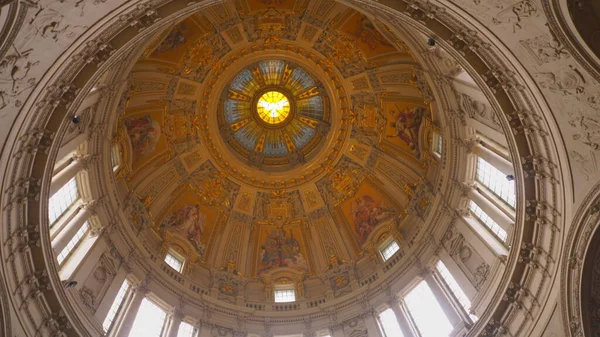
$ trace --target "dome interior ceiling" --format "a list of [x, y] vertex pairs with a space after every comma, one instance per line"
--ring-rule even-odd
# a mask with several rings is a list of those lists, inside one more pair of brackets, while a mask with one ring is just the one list
[[[346, 6], [333, 1], [239, 0], [216, 5], [191, 16], [157, 36], [144, 51], [133, 67], [127, 105], [116, 122], [114, 142], [121, 147], [124, 163], [118, 174], [126, 183], [126, 189], [138, 198], [152, 217], [148, 223], [157, 242], [169, 242], [194, 259], [217, 268], [233, 263], [243, 275], [254, 277], [279, 270], [315, 275], [326, 269], [330, 256], [353, 261], [392, 231], [400, 234], [402, 242], [410, 244], [417, 232], [416, 219], [427, 214], [433, 188], [440, 164], [428, 155], [436, 115], [418, 85], [420, 68], [406, 45], [387, 27]], [[259, 83], [269, 79], [266, 71], [260, 72], [259, 62], [281, 60], [283, 68], [274, 75], [297, 77], [297, 82], [276, 80], [271, 87], [288, 94], [293, 108], [289, 118], [272, 130], [252, 118], [252, 97], [259, 97], [265, 92]], [[259, 140], [272, 134], [272, 144], [284, 144], [284, 156], [258, 146]], [[248, 117], [234, 119], [231, 111], [243, 105]], [[133, 223], [144, 223], [136, 214], [130, 214]], [[298, 157], [297, 151], [308, 149]]]

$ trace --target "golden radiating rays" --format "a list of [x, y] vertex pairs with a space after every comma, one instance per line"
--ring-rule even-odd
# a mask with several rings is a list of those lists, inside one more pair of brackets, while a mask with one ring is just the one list
[[280, 92], [276, 91], [270, 91], [263, 94], [259, 99], [257, 103], [257, 112], [260, 118], [268, 124], [275, 125], [280, 123], [286, 120], [290, 113], [290, 104], [288, 98]]

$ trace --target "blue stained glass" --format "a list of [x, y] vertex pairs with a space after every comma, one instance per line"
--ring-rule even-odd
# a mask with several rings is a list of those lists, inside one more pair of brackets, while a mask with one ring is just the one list
[[312, 77], [303, 70], [297, 67], [292, 73], [288, 84], [291, 88], [292, 93], [295, 95], [312, 87], [315, 86], [315, 82]]
[[284, 70], [285, 62], [280, 60], [269, 60], [267, 61], [263, 61], [258, 64], [263, 74], [264, 79], [266, 85], [276, 85], [280, 84], [281, 78]]
[[282, 136], [279, 132], [275, 133], [276, 132], [271, 132], [267, 134], [265, 144], [264, 153], [266, 157], [278, 157], [286, 155], [288, 152], [285, 142]]
[[249, 70], [245, 69], [246, 70], [241, 71], [237, 77], [232, 81], [230, 87], [234, 90], [247, 95], [251, 95], [258, 90], [259, 90], [259, 86]]
[[256, 124], [249, 123], [243, 127], [237, 132], [234, 134], [234, 138], [245, 148], [250, 151], [253, 151], [258, 141], [258, 137], [256, 137], [256, 134], [262, 132]]
[[232, 99], [228, 99], [225, 101], [224, 108], [225, 112], [224, 116], [227, 123], [231, 124], [243, 119], [247, 118], [247, 115], [250, 108], [250, 103], [246, 102], [237, 101]]
[[323, 113], [324, 109], [323, 104], [323, 100], [321, 96], [314, 96], [307, 99], [302, 100], [297, 102], [297, 108], [300, 114], [300, 115], [308, 117], [313, 119], [322, 120], [323, 118]]
[[315, 130], [305, 124], [298, 121], [294, 121], [291, 126], [295, 132], [290, 132], [293, 140], [297, 147], [298, 148], [302, 148], [312, 139], [315, 134]]

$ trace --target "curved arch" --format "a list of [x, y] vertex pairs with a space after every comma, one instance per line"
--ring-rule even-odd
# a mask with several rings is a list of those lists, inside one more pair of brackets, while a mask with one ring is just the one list
[[589, 194], [585, 197], [574, 218], [573, 224], [568, 233], [563, 256], [565, 262], [561, 268], [561, 276], [563, 280], [561, 287], [561, 302], [563, 306], [563, 316], [571, 336], [594, 336], [593, 332], [597, 332], [598, 325], [592, 325], [593, 318], [591, 312], [592, 307], [597, 307], [598, 296], [593, 294], [591, 287], [595, 276], [597, 283], [597, 269], [595, 274], [594, 266], [598, 264], [598, 254], [600, 254], [600, 221], [600, 184], [596, 184]]
[[600, 10], [593, 1], [585, 0], [578, 1], [574, 0], [541, 0], [549, 25], [556, 37], [570, 52], [587, 71], [594, 76], [596, 80], [600, 80]]
[[[372, 2], [359, 2], [354, 4], [364, 4], [367, 9], [387, 17], [395, 26], [407, 23], [437, 36], [442, 44], [460, 59], [482, 86], [489, 97], [504, 114], [502, 120], [505, 130], [514, 130], [516, 135], [510, 140], [512, 150], [520, 155], [515, 159], [517, 179], [522, 187], [517, 212], [518, 229], [513, 244], [528, 243], [554, 254], [552, 243], [558, 234], [543, 226], [536, 220], [543, 218], [560, 228], [562, 224], [559, 215], [564, 203], [556, 193], [556, 182], [562, 182], [561, 168], [547, 163], [554, 161], [559, 162], [557, 153], [546, 137], [548, 126], [541, 110], [526, 87], [527, 82], [511, 73], [512, 65], [501, 59], [502, 52], [496, 50], [490, 51], [485, 41], [475, 35], [473, 29], [460, 24], [455, 17], [430, 4], [396, 2], [397, 8], [392, 10]], [[25, 261], [30, 255], [35, 257], [31, 266], [34, 271], [43, 270], [48, 263], [52, 271], [46, 220], [39, 214], [45, 214], [45, 204], [31, 196], [47, 196], [49, 171], [48, 159], [56, 155], [56, 146], [52, 147], [49, 155], [38, 150], [27, 152], [23, 139], [30, 140], [47, 149], [54, 133], [60, 134], [65, 126], [61, 122], [81, 98], [82, 94], [75, 99], [76, 87], [87, 89], [101, 70], [105, 69], [124, 53], [117, 52], [104, 64], [86, 64], [79, 59], [70, 69], [72, 78], [63, 78], [61, 82], [56, 82], [58, 90], [46, 93], [45, 97], [32, 98], [29, 102], [11, 138], [9, 161], [15, 169], [6, 176], [4, 191], [12, 197], [14, 189], [26, 195], [20, 204], [11, 199], [7, 203], [7, 218], [13, 220], [25, 234], [33, 236], [25, 225], [39, 220], [42, 231], [42, 248], [31, 247], [21, 258]], [[521, 309], [501, 302], [504, 292], [512, 285], [521, 286], [532, 280], [532, 274], [543, 280], [534, 285], [547, 292], [549, 277], [519, 259], [518, 255], [535, 253], [514, 250], [507, 262], [511, 274], [504, 276], [502, 284], [494, 296], [494, 307], [487, 310], [472, 332], [509, 330], [517, 334], [528, 327], [527, 322], [505, 319]], [[136, 35], [137, 26], [149, 24], [136, 39], [140, 39], [167, 24], [168, 20], [158, 20], [160, 15], [168, 16], [168, 12], [176, 13], [170, 19], [182, 15], [178, 10], [187, 12], [198, 9], [200, 5], [185, 8], [185, 2], [176, 0], [156, 9], [147, 7], [126, 21], [130, 26], [117, 36], [107, 36], [108, 43], [115, 49], [128, 45], [124, 41]], [[67, 335], [88, 334], [86, 329], [70, 306], [55, 275], [50, 275], [50, 282], [55, 290], [42, 293], [51, 310], [47, 313], [56, 323], [57, 330]], [[42, 326], [47, 318], [30, 317], [31, 329]], [[54, 107], [39, 111], [35, 104], [43, 101], [57, 103]], [[537, 240], [535, 230], [541, 231], [551, 238], [550, 242]], [[103, 50], [98, 48], [89, 54], [92, 59], [99, 58]], [[47, 75], [46, 80], [61, 73], [56, 70]], [[19, 275], [13, 275], [13, 289], [19, 280]], [[67, 316], [76, 328], [68, 327]], [[541, 158], [548, 160], [540, 163], [532, 158]], [[27, 125], [35, 127], [34, 131], [24, 129]], [[66, 316], [61, 315], [60, 308], [66, 310]], [[23, 302], [28, 306], [36, 306], [35, 303]], [[18, 156], [25, 151], [26, 156]]]

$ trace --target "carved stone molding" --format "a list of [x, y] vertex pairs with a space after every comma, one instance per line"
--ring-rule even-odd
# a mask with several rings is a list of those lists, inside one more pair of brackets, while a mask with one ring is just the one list
[[[534, 105], [535, 100], [525, 88], [518, 84], [522, 81], [509, 69], [513, 67], [505, 61], [501, 52], [492, 48], [479, 48], [483, 43], [470, 27], [464, 27], [464, 21], [441, 8], [428, 3], [413, 1], [410, 6], [402, 0], [391, 4], [399, 6], [394, 10], [372, 1], [346, 1], [372, 12], [378, 13], [393, 26], [401, 26], [406, 23], [432, 34], [451, 33], [444, 36], [458, 36], [452, 42], [444, 44], [475, 77], [490, 97], [494, 97], [494, 103], [503, 114], [501, 118], [504, 130], [516, 130], [514, 136], [509, 134], [511, 150], [518, 154], [516, 164], [520, 164], [520, 158], [535, 155], [550, 159], [557, 156], [552, 152], [546, 126], [537, 120], [534, 128], [527, 124], [530, 120], [528, 115], [509, 124], [508, 114], [528, 107], [534, 114], [542, 114]], [[42, 187], [41, 193], [25, 182], [45, 178], [46, 184], [51, 172], [44, 172], [44, 177], [37, 176], [45, 167], [49, 158], [56, 158], [56, 147], [47, 155], [39, 149], [46, 150], [53, 144], [49, 136], [53, 131], [31, 134], [23, 128], [17, 128], [18, 136], [28, 141], [15, 144], [10, 164], [11, 170], [7, 175], [4, 193], [8, 196], [14, 196], [8, 186], [23, 190], [25, 198], [10, 198], [15, 210], [6, 216], [12, 225], [7, 229], [8, 233], [14, 233], [36, 220], [36, 214], [32, 209], [44, 209], [40, 200], [47, 200], [47, 187]], [[46, 317], [29, 316], [23, 320], [34, 328], [42, 327], [39, 335], [75, 335], [86, 330], [60, 287], [38, 293], [40, 301], [34, 301], [26, 297], [22, 304], [25, 311], [33, 312], [42, 311]], [[522, 198], [517, 208], [517, 231], [521, 232], [524, 239], [540, 245], [547, 245], [542, 240], [533, 236], [534, 229], [550, 237], [554, 237], [555, 233], [546, 231], [546, 227], [534, 220], [525, 224], [523, 200], [531, 200], [557, 194], [555, 181], [562, 177], [555, 166], [544, 172], [545, 176], [559, 178], [536, 180], [537, 176], [524, 176], [520, 165], [516, 165], [516, 179], [529, 189], [519, 191]], [[33, 247], [20, 251], [15, 249], [19, 243], [11, 242], [5, 244], [4, 251], [13, 250], [19, 251], [14, 258], [20, 263], [8, 262], [12, 274], [8, 276], [18, 284], [22, 280], [15, 270], [29, 263], [28, 267], [35, 272], [47, 268], [52, 274], [47, 284], [58, 285], [55, 262], [44, 257], [50, 256], [47, 218], [41, 216], [42, 248]], [[132, 13], [120, 15], [121, 23], [141, 34], [136, 38], [138, 42], [161, 27], [198, 8], [202, 5], [186, 6], [179, 1], [172, 1], [185, 9], [162, 21], [153, 7], [159, 7], [160, 2], [150, 2], [145, 5], [138, 5]], [[25, 117], [22, 125], [45, 128], [46, 120], [35, 119], [32, 115], [51, 115], [57, 119], [67, 114], [68, 108], [74, 106], [81, 95], [76, 96], [79, 91], [74, 87], [60, 82], [59, 89], [39, 101], [56, 103], [53, 111], [34, 108], [23, 111]], [[526, 329], [529, 323], [519, 320], [520, 307], [513, 306], [507, 309], [501, 307], [494, 312], [486, 312], [473, 330], [473, 334], [485, 329], [484, 335], [491, 335], [505, 329], [514, 335]], [[522, 266], [517, 264], [517, 252], [512, 252], [507, 264], [509, 272], [504, 276], [497, 293], [504, 294], [509, 286], [509, 281], [524, 276], [523, 283], [530, 282], [537, 271], [533, 269], [526, 275]], [[64, 76], [69, 78], [77, 76], [77, 83], [92, 82], [95, 78], [87, 73], [79, 74], [80, 67], [76, 64]], [[104, 62], [99, 63], [103, 70], [112, 65], [111, 60], [119, 56], [121, 45], [115, 47], [116, 51]], [[66, 313], [52, 311], [40, 303], [44, 301], [52, 303], [52, 307], [63, 305]], [[473, 47], [469, 50], [461, 46], [461, 41], [465, 41], [465, 35], [474, 40], [469, 40]], [[148, 262], [134, 256], [132, 264], [148, 267]], [[549, 282], [532, 284], [541, 292], [546, 292]], [[264, 318], [264, 330], [270, 335], [273, 322]], [[551, 205], [563, 205], [562, 200], [544, 200]], [[552, 218], [546, 221], [559, 223], [559, 219]], [[544, 274], [539, 278], [545, 281], [550, 277]], [[77, 326], [76, 330], [71, 327], [69, 320]], [[397, 276], [390, 272], [387, 277], [391, 278]], [[448, 29], [437, 32], [429, 29]], [[84, 60], [76, 60], [80, 66]], [[553, 247], [544, 247], [550, 252]], [[36, 172], [33, 176], [28, 172]]]

